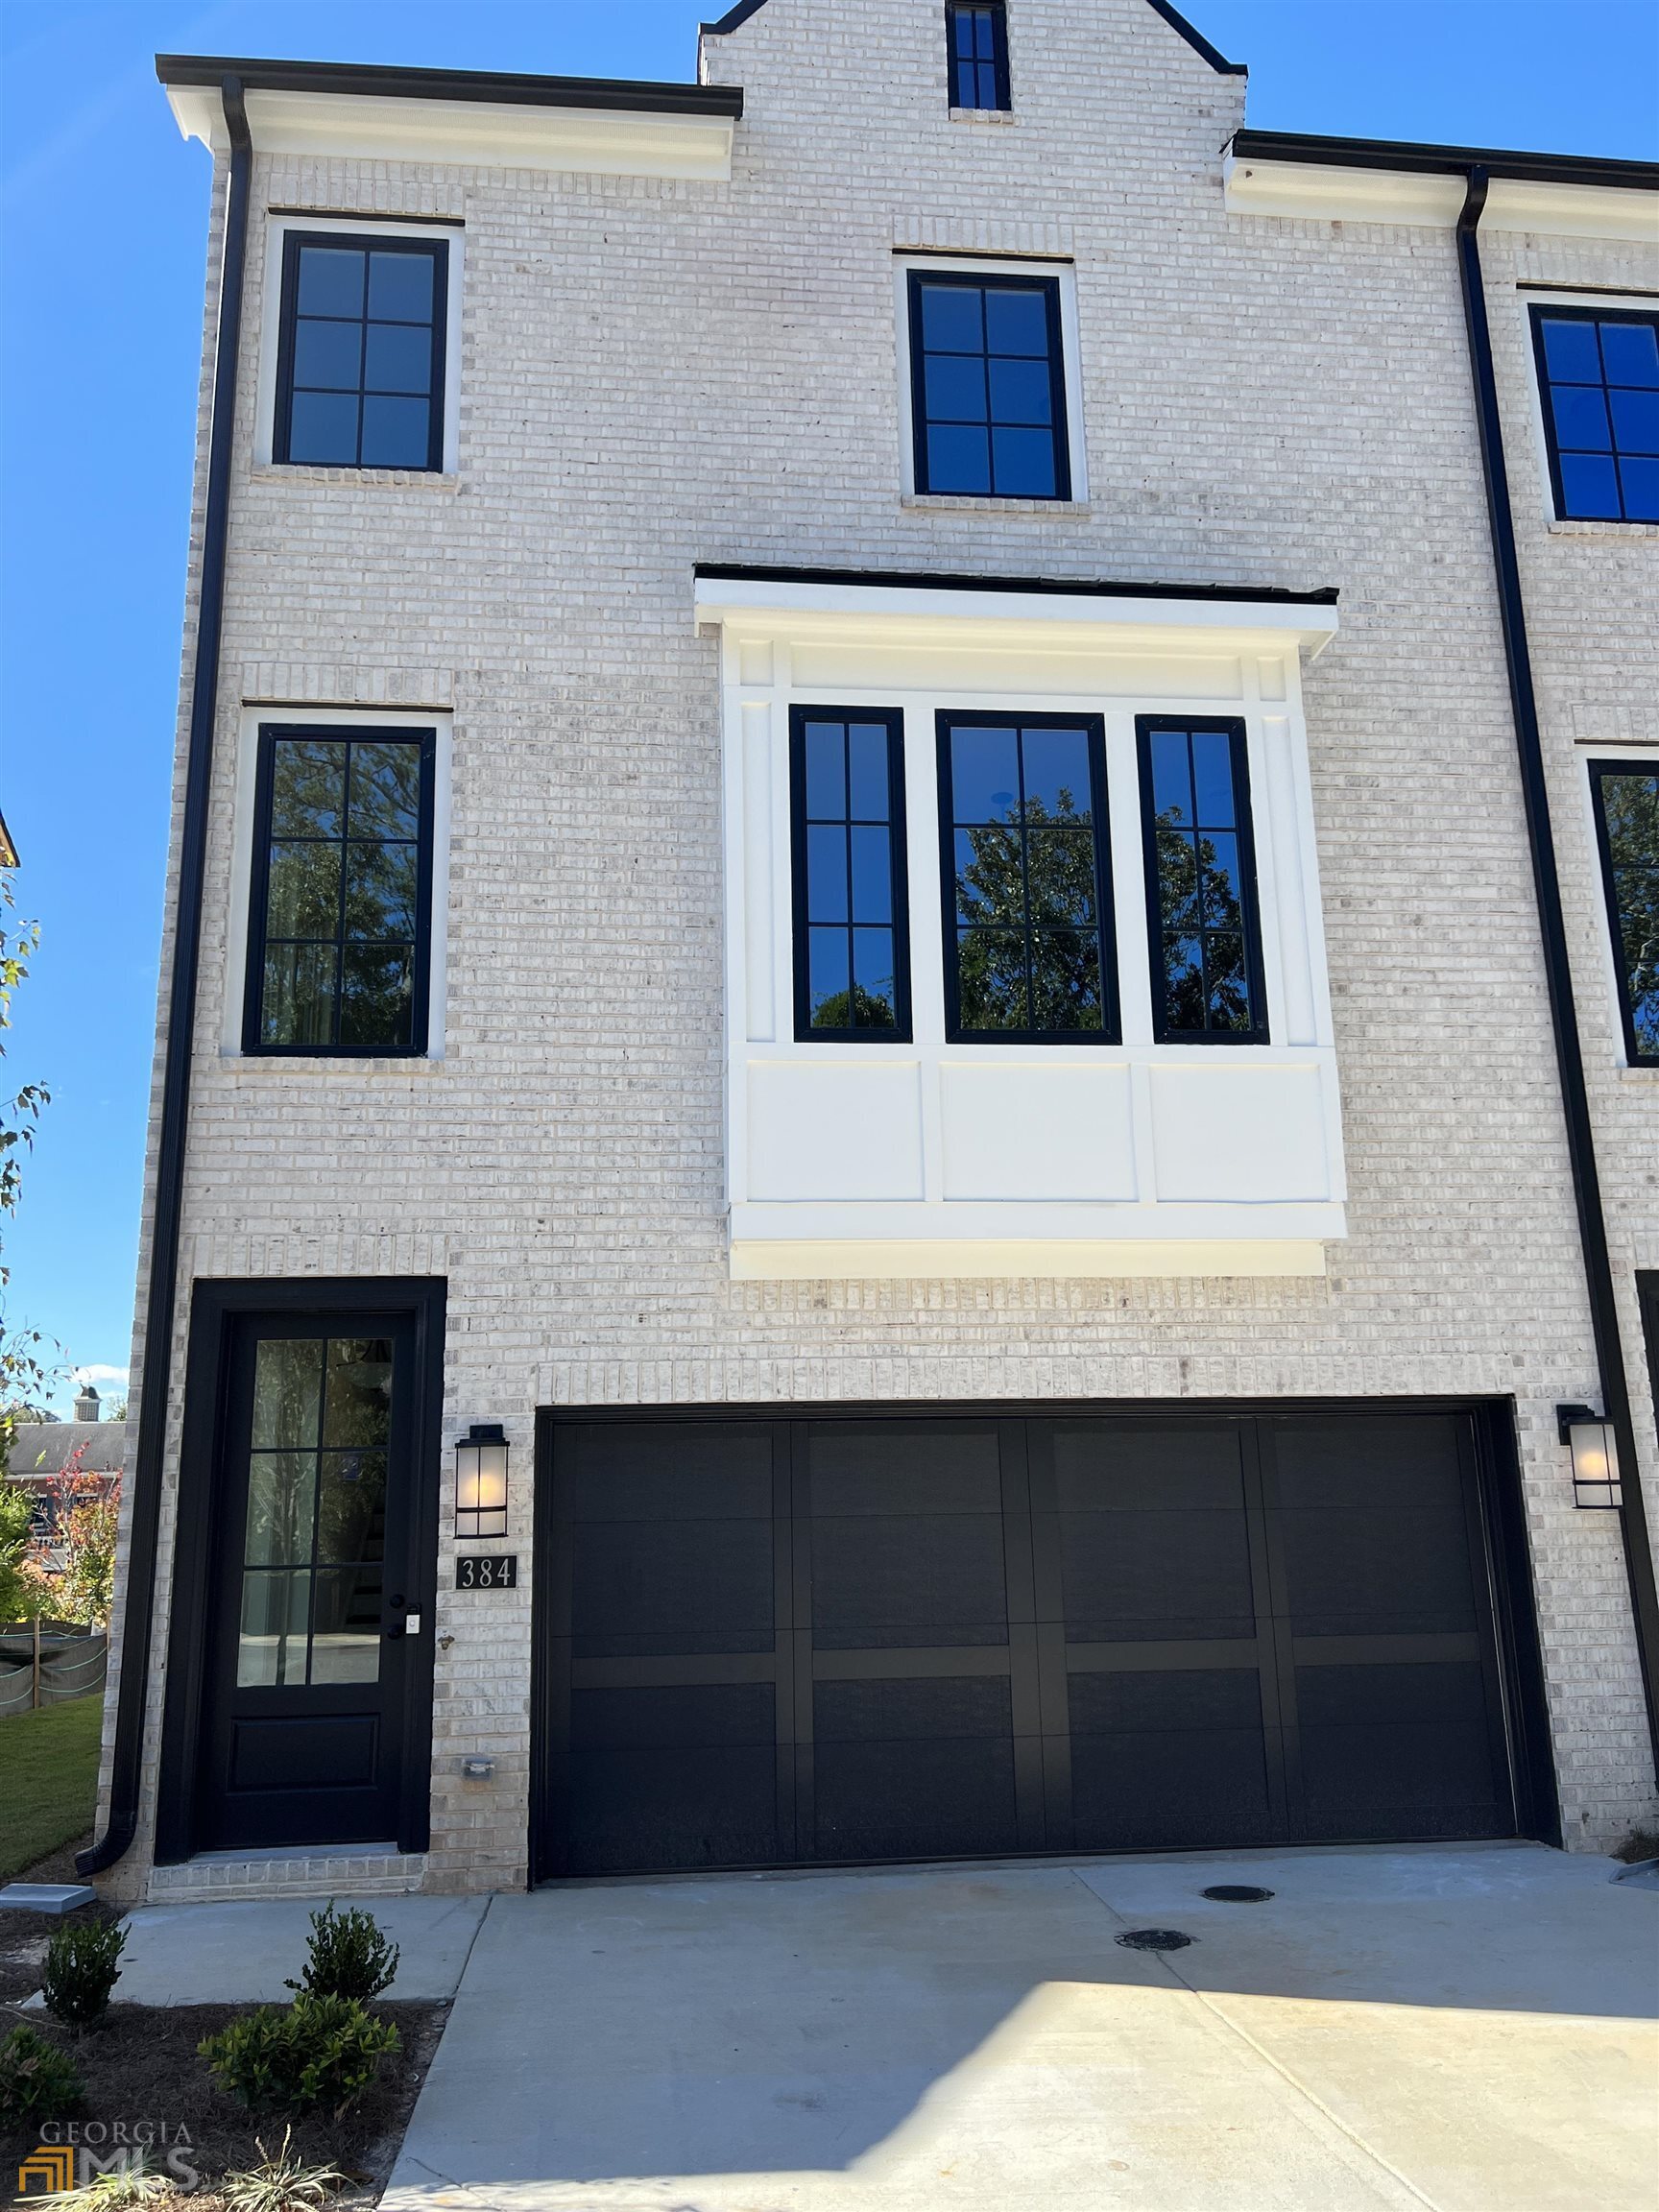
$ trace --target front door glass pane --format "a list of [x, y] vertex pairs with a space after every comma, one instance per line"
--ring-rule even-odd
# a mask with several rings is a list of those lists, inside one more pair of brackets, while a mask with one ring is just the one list
[[393, 1363], [388, 1338], [266, 1338], [256, 1346], [237, 1677], [239, 1687], [377, 1680]]

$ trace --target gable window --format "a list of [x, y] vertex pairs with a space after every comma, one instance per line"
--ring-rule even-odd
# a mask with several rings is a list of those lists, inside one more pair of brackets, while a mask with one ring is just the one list
[[1265, 1043], [1267, 1034], [1243, 723], [1230, 719], [1202, 723], [1144, 715], [1137, 720], [1150, 938], [1154, 1030], [1158, 1042]]
[[907, 1040], [911, 1034], [902, 773], [902, 714], [896, 710], [797, 707], [791, 709], [791, 810], [794, 902], [796, 1034], [799, 1039]]
[[266, 726], [260, 729], [255, 796], [255, 838], [243, 1043], [249, 1053], [394, 1055], [421, 1053], [426, 1048], [429, 957], [435, 732]]
[[1631, 1065], [1659, 1066], [1659, 765], [1631, 761], [1598, 761], [1589, 766], [1626, 1048]]
[[950, 106], [962, 109], [1006, 110], [1011, 107], [1007, 57], [1007, 28], [1003, 0], [951, 0], [947, 10], [950, 87]]
[[1102, 1043], [1118, 1040], [1110, 924], [1110, 900], [1102, 721], [1094, 716], [966, 714], [945, 711], [938, 718], [943, 871], [945, 886], [947, 1035], [953, 1042]]
[[993, 275], [927, 269], [908, 272], [909, 340], [915, 487], [917, 493], [1060, 499], [1071, 497], [1059, 278], [1047, 276]]
[[1531, 312], [1555, 510], [1558, 517], [1659, 522], [1659, 314], [1534, 305]]
[[443, 239], [358, 238], [336, 232], [289, 231], [284, 240], [273, 458], [282, 463], [434, 470], [442, 469], [448, 241]]

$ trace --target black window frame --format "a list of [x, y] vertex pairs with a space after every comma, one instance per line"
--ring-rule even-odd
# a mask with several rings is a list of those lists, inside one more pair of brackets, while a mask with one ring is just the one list
[[[945, 1034], [949, 1044], [1070, 1048], [1120, 1046], [1122, 1039], [1110, 827], [1110, 797], [1105, 750], [1104, 716], [1099, 713], [938, 709], [935, 719], [942, 906]], [[967, 727], [1084, 730], [1087, 736], [1091, 780], [1091, 817], [1095, 867], [1096, 930], [1100, 965], [1102, 1023], [1098, 1030], [966, 1029], [960, 1021], [953, 788], [950, 732]]]
[[[430, 726], [286, 723], [276, 721], [259, 724], [254, 787], [253, 836], [248, 913], [247, 949], [243, 1001], [242, 1050], [245, 1056], [284, 1059], [412, 1059], [427, 1057], [430, 1049], [430, 999], [437, 730]], [[276, 745], [283, 740], [417, 743], [420, 749], [421, 783], [418, 834], [417, 895], [409, 1035], [408, 1044], [272, 1044], [262, 1037], [265, 959], [268, 936], [274, 771]], [[336, 1027], [340, 996], [336, 992]]]
[[[1006, 0], [948, 0], [945, 8], [947, 37], [948, 105], [950, 110], [962, 112], [1011, 112], [1011, 94]], [[956, 97], [959, 88], [957, 42], [957, 21], [963, 14], [987, 15], [993, 24], [993, 57], [995, 97], [989, 104], [978, 100], [965, 102]], [[975, 73], [981, 64], [974, 60]]]
[[[789, 714], [789, 798], [791, 870], [791, 936], [795, 1042], [803, 1043], [910, 1044], [913, 1040], [913, 1022], [904, 766], [904, 716], [902, 709], [795, 702]], [[805, 733], [807, 722], [881, 723], [888, 731], [889, 830], [894, 949], [895, 1026], [885, 1029], [815, 1026], [811, 1023], [809, 937], [807, 907], [807, 819], [805, 778]]]
[[[1654, 527], [1654, 518], [1624, 514], [1625, 500], [1616, 431], [1610, 426], [1609, 457], [1612, 461], [1622, 512], [1619, 517], [1575, 515], [1569, 507], [1563, 480], [1553, 396], [1554, 383], [1549, 368], [1544, 332], [1545, 322], [1636, 325], [1653, 329], [1659, 346], [1659, 309], [1561, 305], [1534, 300], [1528, 307], [1540, 412], [1543, 424], [1553, 512], [1556, 519], [1592, 521], [1617, 527]], [[1603, 377], [1599, 389], [1605, 393], [1610, 389], [1602, 358]], [[1569, 454], [1592, 449], [1568, 445]]]
[[[450, 264], [448, 237], [417, 238], [370, 232], [318, 231], [294, 228], [283, 233], [276, 373], [273, 427], [273, 463], [282, 466], [391, 469], [418, 473], [444, 473]], [[313, 462], [291, 454], [300, 254], [306, 247], [424, 255], [433, 262], [432, 356], [426, 460], [421, 463]], [[360, 383], [357, 449], [362, 450], [362, 401], [365, 392]]]
[[1610, 834], [1601, 789], [1606, 778], [1635, 776], [1659, 781], [1659, 759], [1592, 759], [1588, 763], [1596, 831], [1610, 944], [1614, 959], [1621, 1019], [1627, 1063], [1632, 1068], [1659, 1068], [1659, 1049], [1646, 1051], [1638, 1041], [1630, 991], [1630, 964], [1618, 900]]
[[[1155, 1043], [1227, 1047], [1266, 1045], [1272, 1042], [1262, 958], [1259, 882], [1245, 722], [1237, 716], [1161, 714], [1136, 716], [1137, 765], [1146, 898], [1148, 965]], [[1159, 730], [1185, 733], [1221, 730], [1229, 736], [1240, 869], [1240, 908], [1247, 985], [1257, 1019], [1249, 1029], [1190, 1029], [1174, 1027], [1168, 1021], [1163, 950], [1164, 922], [1157, 846], [1151, 738]]]
[[[1071, 424], [1067, 396], [1065, 322], [1059, 274], [1012, 265], [1005, 271], [947, 269], [910, 265], [906, 272], [906, 313], [912, 439], [912, 480], [914, 493], [923, 496], [1066, 503], [1072, 498]], [[967, 492], [932, 486], [928, 480], [927, 446], [928, 419], [926, 406], [926, 349], [923, 340], [922, 289], [926, 284], [981, 290], [989, 286], [1041, 293], [1046, 299], [1056, 489], [1051, 493], [1008, 492]], [[991, 446], [991, 473], [995, 482], [995, 447]], [[987, 436], [993, 426], [987, 417]]]

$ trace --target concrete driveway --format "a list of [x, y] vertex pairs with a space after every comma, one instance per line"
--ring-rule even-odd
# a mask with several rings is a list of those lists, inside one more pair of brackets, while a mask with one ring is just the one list
[[[1659, 1891], [1611, 1880], [1611, 1862], [1520, 1846], [1236, 1855], [592, 1886], [494, 1899], [479, 1933], [386, 2200], [387, 2212], [591, 2207], [596, 2212], [1325, 2212], [1431, 2206], [1441, 2212], [1651, 2212], [1659, 2185]], [[1119, 1935], [1148, 1925], [1187, 1932], [1190, 1946], [1157, 1956], [1120, 1946]], [[1272, 1888], [1267, 1904], [1211, 1904], [1199, 1891], [1227, 1880]]]

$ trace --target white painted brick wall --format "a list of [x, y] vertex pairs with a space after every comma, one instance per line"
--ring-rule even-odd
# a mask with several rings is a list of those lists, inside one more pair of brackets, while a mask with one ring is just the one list
[[[1502, 655], [1453, 242], [1446, 231], [1228, 215], [1218, 159], [1243, 98], [1139, 0], [1021, 0], [1013, 125], [994, 131], [948, 121], [936, 0], [774, 0], [739, 33], [707, 46], [707, 77], [747, 88], [731, 185], [293, 158], [257, 160], [181, 1276], [444, 1273], [451, 1285], [445, 1430], [500, 1417], [515, 1442], [516, 1595], [442, 1597], [429, 1887], [473, 1889], [522, 1881], [527, 1801], [532, 1409], [537, 1403], [1505, 1393], [1515, 1399], [1567, 1837], [1605, 1844], [1650, 1812], [1653, 1787], [1615, 1519], [1575, 1511], [1551, 1408], [1593, 1391], [1595, 1375]], [[730, 1283], [722, 1261], [717, 644], [690, 627], [690, 566], [698, 559], [1342, 587], [1342, 635], [1308, 673], [1307, 705], [1351, 1179], [1350, 1234], [1324, 1281]], [[235, 733], [243, 698], [355, 702], [453, 703], [454, 791], [445, 1061], [433, 1068], [248, 1064], [224, 1057]], [[1599, 880], [1583, 825], [1576, 737], [1659, 738], [1659, 547], [1640, 537], [1549, 532], [1537, 489], [1517, 280], [1659, 286], [1659, 258], [1626, 245], [1489, 235], [1484, 249], [1603, 1176], [1648, 1481], [1655, 1440], [1630, 1276], [1659, 1263], [1659, 1076], [1621, 1072]], [[459, 475], [443, 479], [251, 468], [265, 205], [463, 217], [467, 240]], [[1092, 503], [1076, 512], [902, 506], [890, 261], [895, 244], [1076, 254]], [[172, 1501], [165, 1506], [149, 1743], [159, 1729]], [[495, 1757], [492, 1783], [463, 1783], [459, 1755]], [[115, 1886], [142, 1884], [149, 1828]]]

